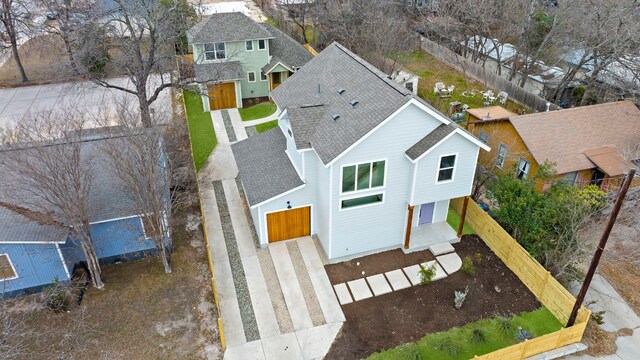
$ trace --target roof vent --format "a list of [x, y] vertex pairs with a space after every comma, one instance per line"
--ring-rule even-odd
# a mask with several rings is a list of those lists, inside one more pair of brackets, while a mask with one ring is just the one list
[[334, 122], [338, 122], [337, 121], [340, 117], [341, 116], [337, 114], [333, 114], [335, 115], [332, 115], [332, 119]]
[[338, 89], [338, 94], [342, 95], [346, 90], [342, 88]]
[[359, 102], [360, 101], [353, 99], [355, 100], [350, 101], [350, 104], [354, 109], [355, 107]]

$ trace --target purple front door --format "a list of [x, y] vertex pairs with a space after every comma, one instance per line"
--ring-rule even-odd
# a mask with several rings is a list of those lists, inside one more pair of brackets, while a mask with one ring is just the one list
[[418, 225], [427, 224], [432, 222], [434, 207], [435, 203], [425, 203], [427, 204], [422, 204], [420, 208], [419, 220]]

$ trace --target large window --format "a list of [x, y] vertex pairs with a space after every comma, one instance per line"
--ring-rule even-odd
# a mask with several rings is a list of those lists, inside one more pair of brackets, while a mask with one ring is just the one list
[[441, 182], [452, 181], [453, 179], [455, 164], [456, 158], [456, 154], [441, 156], [440, 159], [438, 171], [438, 175], [437, 182]]
[[221, 60], [226, 59], [226, 52], [225, 43], [211, 43], [204, 45], [205, 57], [206, 60]]
[[508, 151], [506, 146], [502, 144], [500, 144], [498, 150], [498, 152], [495, 163], [498, 168], [502, 169], [505, 163]]
[[342, 169], [342, 192], [345, 193], [355, 191], [367, 190], [384, 186], [385, 168], [385, 161], [374, 161], [376, 162], [363, 163], [355, 165], [344, 166]]
[[522, 158], [521, 157], [518, 163], [517, 172], [516, 174], [518, 179], [527, 179], [530, 170], [531, 164], [526, 160]]
[[9, 254], [1, 254], [0, 257], [0, 280], [9, 280], [17, 278], [17, 275], [8, 255]]
[[262, 39], [263, 40], [258, 40], [258, 48], [259, 50], [263, 50], [266, 49], [266, 40]]
[[247, 52], [248, 51], [253, 51], [253, 41], [251, 40], [247, 40], [245, 44]]
[[341, 208], [344, 209], [361, 206], [374, 204], [383, 202], [383, 194], [376, 194], [372, 195], [342, 200], [341, 203]]

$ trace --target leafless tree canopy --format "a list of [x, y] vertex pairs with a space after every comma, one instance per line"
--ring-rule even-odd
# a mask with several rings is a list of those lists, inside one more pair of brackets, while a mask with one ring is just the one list
[[30, 16], [29, 5], [25, 0], [0, 0], [0, 34], [5, 33], [9, 40], [9, 45], [4, 45], [3, 39], [0, 39], [0, 50], [8, 47], [11, 51], [21, 75], [22, 82], [27, 82], [28, 78], [18, 52], [18, 38], [31, 27], [29, 20]]

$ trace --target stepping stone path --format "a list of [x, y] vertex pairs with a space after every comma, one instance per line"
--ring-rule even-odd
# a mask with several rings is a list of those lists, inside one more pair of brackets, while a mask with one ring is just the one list
[[[415, 264], [404, 268], [391, 271], [381, 274], [370, 276], [363, 278], [341, 283], [333, 286], [341, 306], [357, 301], [381, 295], [419, 285], [421, 281], [420, 270], [420, 264]], [[449, 247], [453, 249], [451, 245], [447, 243], [450, 247], [442, 246], [429, 249], [435, 254], [445, 253], [445, 255], [436, 256], [436, 260], [432, 260], [421, 264], [425, 269], [435, 265], [435, 275], [432, 281], [436, 281], [444, 278], [459, 270], [462, 265], [462, 260], [455, 252], [446, 254]]]
[[429, 249], [434, 256], [437, 256], [445, 254], [452, 253], [455, 251], [454, 247], [449, 243], [441, 243], [433, 245], [432, 245]]

